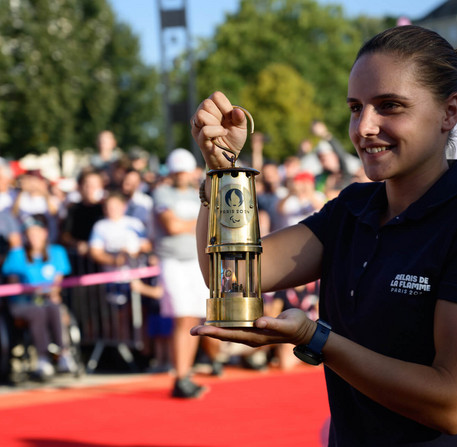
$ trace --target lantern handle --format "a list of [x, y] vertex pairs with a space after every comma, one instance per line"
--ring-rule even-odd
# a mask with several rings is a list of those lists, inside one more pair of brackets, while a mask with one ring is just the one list
[[[224, 151], [223, 155], [228, 161], [232, 163], [233, 168], [238, 157], [237, 153], [232, 149], [228, 147], [224, 146], [217, 142], [217, 137], [213, 137], [212, 139], [211, 137], [211, 142], [216, 146]], [[241, 110], [246, 116], [249, 120], [250, 121], [251, 129], [250, 134], [254, 134], [254, 121], [252, 116], [249, 111], [248, 111], [242, 107], [241, 106], [233, 105], [234, 110], [236, 108]], [[230, 157], [225, 151], [231, 152], [232, 156]]]

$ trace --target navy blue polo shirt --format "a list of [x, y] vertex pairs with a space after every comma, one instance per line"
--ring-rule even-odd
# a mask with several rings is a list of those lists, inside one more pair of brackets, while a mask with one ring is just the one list
[[[321, 241], [324, 247], [319, 310], [321, 318], [331, 324], [334, 331], [376, 352], [395, 358], [430, 366], [434, 358], [433, 320], [436, 301], [440, 299], [457, 302], [457, 165], [454, 165], [418, 200], [384, 226], [380, 226], [380, 219], [387, 206], [385, 183], [353, 184], [341, 192], [338, 198], [328, 203], [322, 210], [303, 221]], [[406, 445], [411, 446], [457, 446], [457, 437], [447, 436], [388, 410], [360, 393], [329, 369], [325, 369], [332, 419], [329, 445], [341, 447]]]

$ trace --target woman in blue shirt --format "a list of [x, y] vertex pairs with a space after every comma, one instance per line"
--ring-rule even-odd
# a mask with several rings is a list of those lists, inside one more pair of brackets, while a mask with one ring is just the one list
[[[278, 342], [294, 343], [297, 357], [311, 364], [324, 363], [331, 414], [329, 445], [333, 447], [384, 446], [457, 446], [457, 257], [457, 165], [450, 166], [446, 158], [446, 147], [457, 122], [457, 54], [449, 43], [433, 31], [415, 26], [403, 26], [386, 30], [368, 41], [359, 51], [349, 77], [347, 102], [350, 112], [349, 136], [372, 183], [351, 185], [319, 212], [299, 224], [271, 234], [263, 239], [262, 272], [262, 291], [282, 289], [321, 279], [320, 316], [324, 321], [313, 322], [299, 309], [284, 311], [277, 319], [263, 317], [257, 320], [253, 330], [199, 326], [192, 330], [192, 335], [204, 335], [256, 346]], [[222, 144], [239, 151], [246, 140], [246, 117], [219, 91], [200, 104], [192, 120], [192, 132], [211, 170], [230, 166], [211, 139], [218, 138]], [[205, 253], [208, 216], [207, 206], [202, 206], [197, 230], [202, 271], [208, 277], [208, 257]], [[211, 182], [205, 182], [206, 197], [210, 197]]]
[[63, 340], [60, 288], [59, 284], [64, 276], [70, 273], [71, 269], [68, 257], [64, 248], [59, 245], [48, 244], [48, 231], [47, 220], [44, 215], [39, 214], [26, 217], [23, 223], [24, 231], [24, 246], [11, 249], [8, 253], [2, 268], [4, 275], [23, 284], [37, 287], [32, 293], [15, 296], [9, 298], [10, 311], [14, 317], [24, 319], [28, 322], [33, 342], [38, 354], [38, 363], [36, 373], [44, 378], [52, 375], [54, 371], [48, 357], [48, 345], [52, 339], [61, 349], [61, 355], [59, 359], [59, 370], [68, 371], [75, 367]]

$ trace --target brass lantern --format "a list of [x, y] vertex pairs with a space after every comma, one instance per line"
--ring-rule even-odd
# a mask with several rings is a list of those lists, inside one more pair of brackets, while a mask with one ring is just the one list
[[[214, 141], [215, 145], [234, 154], [230, 159], [232, 163], [232, 168], [212, 170], [208, 172], [212, 184], [209, 215], [207, 252], [210, 258], [209, 267], [209, 282], [210, 296], [207, 300], [207, 318], [205, 324], [223, 327], [252, 327], [255, 320], [263, 315], [263, 301], [261, 295], [261, 270], [260, 256], [262, 252], [255, 185], [255, 176], [260, 172], [250, 168], [235, 167], [236, 153]], [[241, 108], [251, 120], [251, 127], [253, 132], [253, 120], [248, 112]]]

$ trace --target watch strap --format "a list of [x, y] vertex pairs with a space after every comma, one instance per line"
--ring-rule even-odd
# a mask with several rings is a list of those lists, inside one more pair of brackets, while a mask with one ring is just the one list
[[323, 357], [322, 350], [328, 338], [331, 331], [331, 326], [327, 323], [321, 320], [317, 320], [317, 326], [315, 331], [310, 341], [307, 345], [298, 345], [294, 347], [293, 351], [296, 356], [301, 360], [307, 363], [314, 365], [318, 365], [323, 362], [324, 358]]
[[317, 327], [310, 341], [307, 346], [309, 350], [317, 354], [322, 354], [322, 350], [329, 336], [331, 330], [331, 326], [327, 323], [321, 320], [317, 320]]

